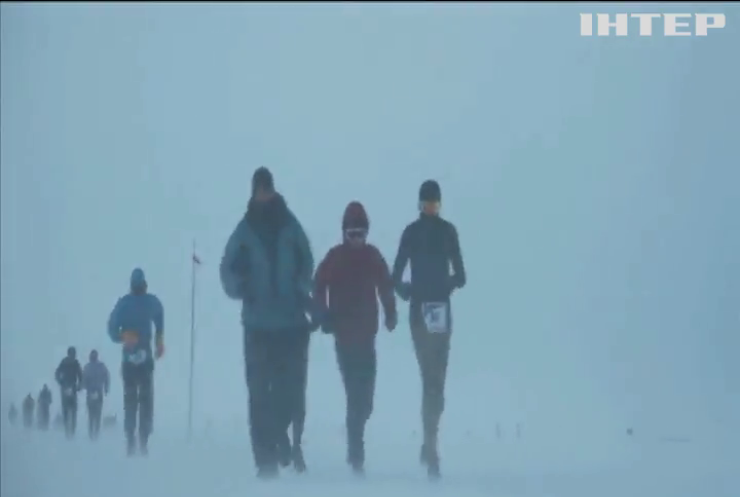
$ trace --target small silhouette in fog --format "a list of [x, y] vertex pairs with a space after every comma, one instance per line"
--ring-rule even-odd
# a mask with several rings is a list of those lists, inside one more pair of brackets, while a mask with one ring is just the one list
[[50, 407], [52, 403], [52, 397], [51, 392], [47, 385], [44, 384], [38, 396], [37, 417], [37, 422], [39, 430], [45, 431], [49, 429], [50, 419]]
[[8, 415], [8, 418], [11, 425], [15, 425], [18, 417], [18, 412], [16, 407], [15, 404], [11, 404]]
[[33, 421], [35, 405], [35, 402], [31, 394], [29, 393], [24, 400], [22, 405], [23, 413], [23, 419], [24, 427], [28, 429], [33, 428]]

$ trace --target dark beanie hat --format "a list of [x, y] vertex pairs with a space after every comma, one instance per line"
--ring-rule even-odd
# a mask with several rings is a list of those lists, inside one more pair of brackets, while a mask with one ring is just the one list
[[419, 202], [441, 202], [441, 190], [439, 185], [436, 181], [432, 180], [426, 180], [421, 186], [419, 192]]
[[270, 191], [274, 191], [274, 182], [272, 174], [266, 167], [259, 167], [254, 173], [252, 179], [252, 195], [259, 189]]

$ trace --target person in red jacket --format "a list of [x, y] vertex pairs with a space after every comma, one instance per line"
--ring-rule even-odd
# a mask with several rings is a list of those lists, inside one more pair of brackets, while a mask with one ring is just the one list
[[345, 210], [342, 224], [343, 242], [330, 250], [318, 267], [315, 279], [314, 298], [317, 309], [323, 314], [322, 331], [334, 334], [336, 355], [347, 398], [346, 426], [347, 430], [347, 461], [356, 473], [362, 474], [364, 466], [364, 436], [365, 426], [372, 412], [377, 365], [375, 339], [379, 327], [378, 294], [383, 307], [386, 328], [392, 332], [398, 323], [393, 283], [385, 260], [378, 249], [373, 245], [366, 242], [369, 229], [369, 219], [363, 206], [358, 202], [351, 202]]

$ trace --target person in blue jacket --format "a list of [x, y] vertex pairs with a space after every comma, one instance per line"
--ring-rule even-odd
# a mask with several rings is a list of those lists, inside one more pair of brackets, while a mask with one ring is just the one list
[[[287, 430], [292, 421], [298, 421], [301, 426], [305, 410], [306, 369], [310, 333], [314, 327], [307, 316], [311, 311], [311, 294], [314, 260], [308, 239], [301, 225], [280, 194], [275, 191], [272, 174], [265, 168], [259, 168], [252, 177], [252, 193], [245, 215], [239, 222], [227, 242], [220, 266], [221, 283], [228, 297], [242, 302], [242, 317], [247, 384], [249, 393], [249, 416], [252, 447], [259, 477], [276, 477]], [[304, 462], [299, 439], [293, 438], [292, 460], [299, 471]]]
[[[113, 342], [122, 344], [122, 374], [124, 386], [124, 426], [127, 442], [128, 455], [135, 455], [137, 450], [137, 440], [135, 436], [138, 411], [138, 449], [143, 456], [148, 453], [148, 440], [152, 431], [154, 398], [153, 383], [154, 359], [160, 359], [164, 353], [164, 308], [158, 297], [148, 292], [147, 284], [143, 270], [137, 267], [132, 273], [130, 280], [130, 292], [119, 299], [111, 313], [108, 324], [108, 332]], [[154, 337], [154, 351], [151, 345]]]

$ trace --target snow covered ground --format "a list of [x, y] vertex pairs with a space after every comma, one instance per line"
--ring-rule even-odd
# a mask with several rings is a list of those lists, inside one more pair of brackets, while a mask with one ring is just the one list
[[474, 435], [465, 440], [446, 440], [442, 447], [444, 459], [444, 480], [433, 484], [427, 481], [417, 462], [418, 445], [411, 434], [408, 440], [393, 440], [376, 435], [368, 442], [368, 476], [361, 483], [351, 476], [344, 463], [343, 440], [338, 432], [306, 433], [306, 452], [311, 471], [302, 477], [286, 471], [276, 482], [260, 482], [255, 477], [246, 432], [230, 436], [214, 434], [208, 438], [188, 443], [174, 436], [158, 433], [153, 440], [149, 459], [128, 459], [124, 456], [122, 435], [115, 432], [106, 432], [97, 443], [90, 443], [82, 433], [75, 441], [66, 441], [60, 433], [25, 432], [5, 426], [2, 435], [2, 496], [7, 497], [122, 497], [285, 496], [299, 490], [306, 496], [339, 497], [351, 492], [353, 496], [408, 496], [421, 495], [467, 497], [737, 497], [740, 493], [740, 477], [736, 468], [737, 452], [720, 451], [718, 447], [705, 443], [619, 437], [602, 441], [612, 449], [608, 456], [597, 457], [581, 448], [595, 446], [594, 441], [562, 440], [557, 449], [553, 439], [546, 441], [505, 439], [495, 443], [476, 443]]

